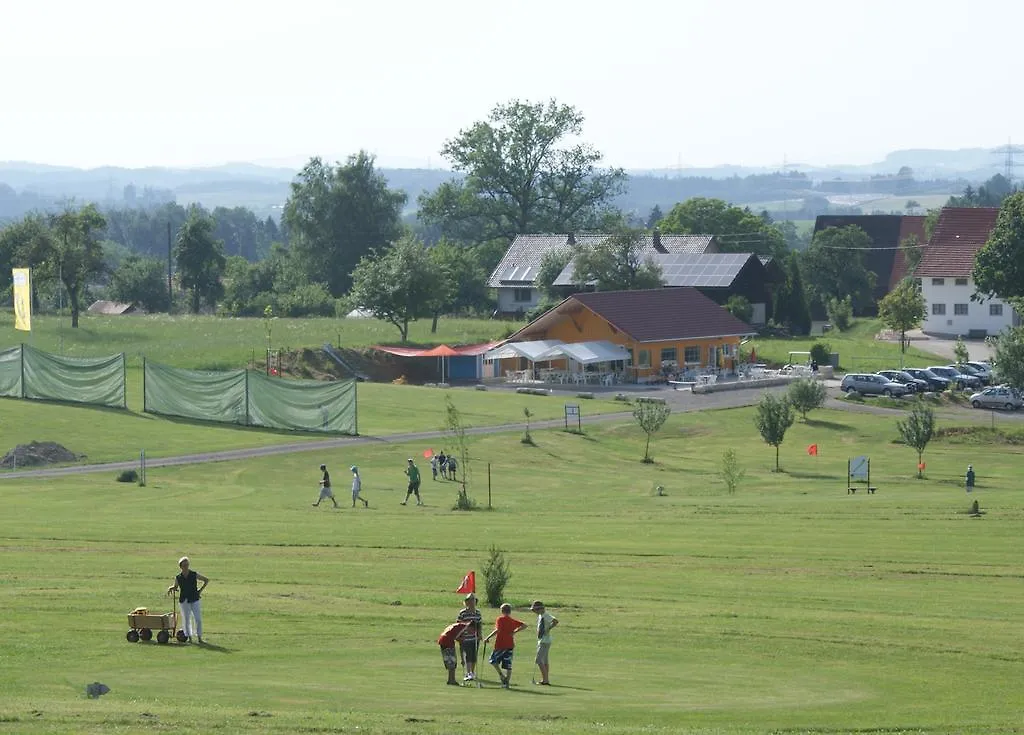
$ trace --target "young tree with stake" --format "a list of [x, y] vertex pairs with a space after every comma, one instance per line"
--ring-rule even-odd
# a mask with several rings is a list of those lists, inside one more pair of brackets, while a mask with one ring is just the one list
[[784, 439], [785, 433], [795, 420], [791, 404], [786, 397], [780, 398], [771, 393], [765, 393], [758, 406], [755, 418], [755, 423], [764, 441], [768, 444], [776, 448], [776, 460], [775, 471], [779, 472], [779, 448]]
[[918, 452], [918, 479], [923, 479], [923, 452], [933, 436], [935, 425], [934, 413], [930, 407], [918, 400], [911, 411], [906, 421], [897, 421], [897, 428], [904, 442]]
[[660, 430], [669, 416], [671, 409], [667, 404], [661, 402], [646, 400], [642, 400], [637, 403], [633, 413], [635, 419], [646, 435], [645, 455], [642, 461], [646, 463], [652, 463], [653, 461], [649, 454], [651, 436]]

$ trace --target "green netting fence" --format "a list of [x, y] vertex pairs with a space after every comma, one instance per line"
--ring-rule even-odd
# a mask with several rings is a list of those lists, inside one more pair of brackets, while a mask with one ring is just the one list
[[256, 371], [202, 371], [185, 369], [144, 361], [144, 412], [216, 422], [281, 429], [357, 435], [356, 380], [329, 382], [275, 378]]
[[50, 354], [26, 345], [19, 346], [0, 351], [0, 396], [22, 398], [63, 401], [122, 408], [126, 407], [126, 367], [124, 353], [103, 357], [67, 357]]

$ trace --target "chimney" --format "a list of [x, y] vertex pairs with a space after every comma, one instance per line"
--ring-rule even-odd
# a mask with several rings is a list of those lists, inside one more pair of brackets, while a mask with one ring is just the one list
[[656, 251], [663, 254], [668, 252], [663, 246], [661, 241], [660, 232], [656, 227], [652, 232], [653, 246]]
[[573, 232], [569, 232], [567, 236], [567, 245], [572, 246], [576, 246], [576, 239]]

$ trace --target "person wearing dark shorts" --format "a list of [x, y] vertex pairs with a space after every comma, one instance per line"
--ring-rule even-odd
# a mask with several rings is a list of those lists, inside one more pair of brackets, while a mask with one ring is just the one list
[[456, 643], [465, 633], [471, 627], [471, 623], [462, 623], [456, 622], [446, 627], [437, 640], [440, 647], [442, 661], [448, 675], [447, 684], [458, 686], [455, 676], [457, 666]]
[[[495, 645], [489, 661], [498, 673], [503, 688], [510, 688], [514, 647], [514, 635], [528, 626], [523, 623], [511, 617], [511, 607], [508, 603], [501, 605], [501, 615], [496, 619], [494, 630], [484, 639], [485, 643], [495, 636]], [[503, 675], [502, 670], [506, 671]]]
[[465, 598], [465, 607], [458, 613], [457, 622], [467, 622], [471, 624], [460, 640], [461, 657], [465, 672], [464, 681], [473, 681], [476, 677], [476, 666], [478, 655], [479, 637], [482, 633], [482, 616], [476, 605], [477, 599], [474, 593], [470, 593]]
[[408, 458], [405, 473], [409, 479], [407, 493], [405, 500], [400, 503], [406, 505], [411, 495], [415, 494], [417, 501], [417, 505], [422, 505], [419, 491], [420, 485], [420, 473], [412, 458]]

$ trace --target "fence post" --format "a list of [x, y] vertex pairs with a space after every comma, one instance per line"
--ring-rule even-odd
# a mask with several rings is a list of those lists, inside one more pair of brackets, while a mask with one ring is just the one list
[[488, 509], [492, 509], [491, 500], [491, 463], [488, 463], [487, 467], [488, 481]]
[[140, 463], [139, 480], [138, 485], [143, 488], [146, 484], [146, 472], [145, 455], [145, 451], [143, 448], [140, 452]]
[[25, 353], [25, 347], [24, 343], [20, 343], [20, 375], [21, 393], [20, 398], [24, 399], [26, 397], [25, 380], [25, 371], [24, 367]]
[[127, 407], [127, 392], [126, 361], [126, 357], [124, 352], [121, 353], [122, 365], [122, 407], [126, 409]]
[[353, 398], [354, 420], [354, 435], [359, 437], [358, 426], [358, 379], [353, 378], [353, 389], [354, 393]]
[[142, 380], [143, 396], [143, 411], [145, 414], [147, 408], [146, 395], [146, 359], [144, 355], [143, 356], [142, 364], [143, 370]]
[[247, 369], [245, 372], [245, 425], [250, 426], [249, 394], [249, 372]]

